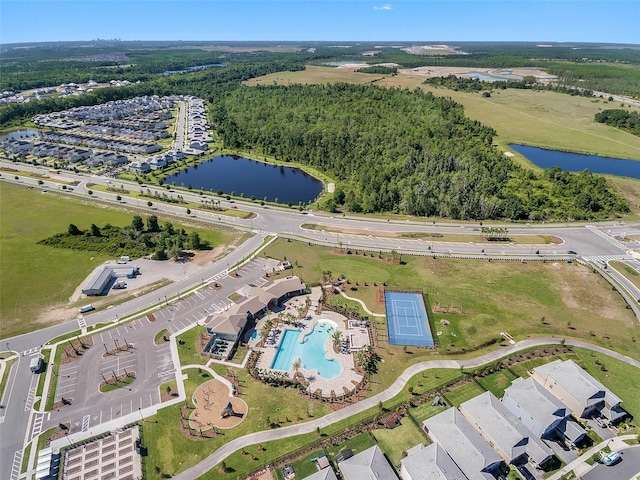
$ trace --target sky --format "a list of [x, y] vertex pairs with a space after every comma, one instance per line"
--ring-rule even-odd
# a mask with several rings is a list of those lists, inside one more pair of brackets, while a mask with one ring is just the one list
[[500, 41], [640, 43], [640, 0], [368, 0], [183, 0], [0, 0], [0, 44], [45, 41], [66, 41], [119, 38], [125, 40], [281, 41]]

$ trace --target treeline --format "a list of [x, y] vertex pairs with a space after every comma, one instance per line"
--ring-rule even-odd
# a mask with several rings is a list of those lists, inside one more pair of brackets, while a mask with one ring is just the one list
[[[457, 219], [528, 218], [588, 219], [606, 218], [629, 209], [626, 203], [611, 190], [603, 178], [588, 173], [539, 175], [518, 166], [492, 146], [494, 130], [465, 117], [462, 107], [451, 100], [417, 90], [385, 89], [369, 86], [337, 84], [325, 85], [266, 86], [236, 89], [212, 107], [213, 120], [227, 148], [258, 149], [283, 161], [298, 161], [328, 173], [339, 180], [335, 194], [324, 206], [331, 211], [337, 208], [354, 212], [372, 212], [385, 211], [422, 216], [437, 216]], [[587, 198], [578, 197], [579, 191], [588, 194]]]
[[574, 88], [561, 85], [555, 83], [545, 84], [537, 82], [534, 76], [525, 76], [521, 79], [510, 79], [498, 81], [485, 81], [478, 78], [470, 77], [460, 77], [453, 75], [449, 75], [444, 77], [430, 77], [422, 83], [426, 85], [442, 86], [457, 91], [473, 92], [511, 89], [526, 89], [543, 90], [569, 94], [575, 96], [584, 96], [589, 97], [593, 96], [593, 91], [582, 88]]
[[367, 67], [359, 69], [358, 72], [362, 73], [377, 74], [397, 74], [397, 67], [391, 67], [379, 65], [375, 66]]
[[113, 256], [127, 255], [136, 258], [151, 254], [153, 259], [162, 260], [169, 258], [177, 259], [183, 256], [185, 249], [196, 250], [210, 249], [211, 245], [195, 231], [187, 234], [183, 228], [177, 229], [170, 221], [160, 225], [157, 217], [153, 215], [146, 218], [146, 223], [139, 215], [133, 217], [131, 225], [126, 227], [119, 227], [108, 224], [101, 228], [93, 224], [86, 230], [81, 230], [74, 224], [70, 224], [67, 232], [56, 234], [37, 243], [62, 248], [96, 252]]
[[595, 116], [595, 121], [597, 122], [606, 124], [629, 132], [640, 137], [640, 113], [633, 111], [627, 111], [619, 109], [609, 109], [598, 113]]
[[122, 87], [111, 87], [96, 89], [92, 92], [64, 97], [52, 97], [41, 100], [22, 103], [11, 103], [0, 107], [0, 128], [30, 120], [34, 115], [54, 112], [80, 106], [98, 105], [109, 101], [126, 99], [144, 95], [171, 95], [175, 94], [196, 95], [210, 102], [229, 91], [239, 87], [242, 81], [259, 76], [280, 71], [294, 71], [304, 69], [304, 64], [296, 62], [265, 62], [253, 64], [239, 64], [220, 69], [213, 69], [196, 72], [188, 75], [172, 76], [160, 76], [149, 82]]

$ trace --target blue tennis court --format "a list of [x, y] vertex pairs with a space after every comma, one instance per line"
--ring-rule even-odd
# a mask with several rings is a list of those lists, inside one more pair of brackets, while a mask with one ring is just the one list
[[429, 320], [421, 293], [411, 293], [403, 292], [385, 291], [385, 306], [387, 321], [389, 344], [400, 345], [431, 347], [435, 347], [429, 324]]

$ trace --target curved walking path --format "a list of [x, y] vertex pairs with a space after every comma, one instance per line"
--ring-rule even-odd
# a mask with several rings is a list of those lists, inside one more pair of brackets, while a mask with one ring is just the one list
[[[562, 344], [564, 340], [560, 338], [534, 338], [517, 342], [513, 344], [471, 359], [457, 360], [433, 360], [418, 363], [407, 368], [389, 388], [378, 394], [312, 421], [272, 430], [268, 430], [252, 433], [235, 439], [222, 446], [201, 462], [187, 470], [172, 477], [177, 480], [192, 480], [203, 475], [236, 451], [248, 445], [262, 443], [316, 431], [317, 427], [321, 429], [375, 406], [382, 402], [387, 401], [401, 393], [408, 381], [415, 375], [425, 370], [436, 368], [475, 368], [492, 362], [525, 349], [547, 345]], [[608, 355], [640, 369], [640, 361], [631, 358], [608, 349], [579, 340], [569, 339], [564, 339], [565, 345], [580, 347]]]
[[365, 303], [362, 300], [346, 295], [342, 289], [338, 289], [340, 290], [340, 294], [345, 298], [352, 301], [358, 302], [362, 307], [365, 312], [372, 316], [377, 317], [384, 317], [387, 315], [374, 313], [373, 312], [369, 310]]

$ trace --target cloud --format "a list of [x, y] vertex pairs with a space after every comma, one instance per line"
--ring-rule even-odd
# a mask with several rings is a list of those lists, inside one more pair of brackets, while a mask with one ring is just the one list
[[392, 6], [389, 4], [383, 4], [385, 5], [377, 6], [373, 6], [374, 10], [386, 10], [384, 11], [392, 10]]

